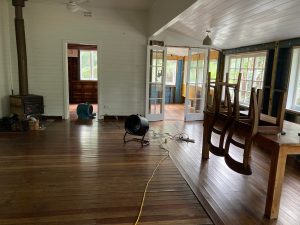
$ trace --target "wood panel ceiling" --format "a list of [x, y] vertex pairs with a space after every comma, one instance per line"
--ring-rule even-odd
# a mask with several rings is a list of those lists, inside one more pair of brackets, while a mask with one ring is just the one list
[[175, 24], [170, 27], [171, 30], [184, 34], [197, 39], [202, 42], [206, 34], [205, 31], [208, 29], [212, 31], [211, 36], [213, 41], [213, 45], [219, 48], [225, 49], [269, 42], [278, 40], [282, 40], [291, 38], [300, 37], [300, 0], [200, 0], [181, 15]]

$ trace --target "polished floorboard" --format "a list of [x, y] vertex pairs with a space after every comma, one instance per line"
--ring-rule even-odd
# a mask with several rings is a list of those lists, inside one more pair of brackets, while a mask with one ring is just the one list
[[[138, 142], [123, 143], [123, 122], [99, 122], [95, 120], [88, 123], [76, 121], [63, 121], [53, 122], [44, 131], [32, 131], [24, 133], [0, 133], [0, 225], [79, 225], [102, 224], [133, 224], [137, 217], [142, 198], [145, 185], [159, 160], [166, 155], [166, 151], [160, 148], [160, 138], [153, 137], [149, 146], [142, 148]], [[197, 224], [213, 224], [211, 220], [170, 158], [167, 158], [158, 169], [157, 173], [150, 184], [141, 219], [139, 224], [177, 225], [182, 224], [190, 225]]]
[[184, 104], [165, 104], [165, 120], [168, 121], [184, 121]]
[[[149, 132], [150, 145], [143, 148], [136, 142], [123, 143], [123, 122], [113, 121], [99, 122], [95, 121], [89, 124], [73, 121], [54, 122], [45, 131], [34, 131], [26, 133], [0, 134], [0, 224], [45, 225], [61, 224], [65, 225], [98, 224], [133, 224], [137, 215], [144, 187], [153, 170], [165, 151], [159, 148], [160, 136], [154, 136], [153, 131]], [[145, 205], [145, 210], [141, 219], [141, 224], [211, 224], [211, 220], [216, 224], [241, 225], [300, 225], [300, 169], [295, 167], [293, 158], [289, 159], [283, 186], [279, 216], [277, 220], [266, 219], [263, 214], [265, 203], [270, 162], [270, 155], [254, 146], [252, 153], [252, 163], [253, 175], [244, 176], [231, 171], [226, 165], [223, 158], [211, 155], [209, 160], [201, 161], [203, 122], [164, 121], [150, 123], [150, 129], [160, 133], [169, 133], [174, 135], [183, 132], [196, 140], [195, 144], [168, 140], [165, 146], [169, 150], [172, 161], [169, 159], [163, 163], [150, 186]], [[241, 157], [237, 152], [233, 151], [236, 157]], [[198, 196], [201, 206], [194, 195]], [[180, 170], [181, 176], [174, 165]]]
[[[188, 143], [168, 142], [166, 147], [170, 150], [171, 157], [190, 186], [204, 207], [213, 219], [216, 224], [241, 225], [265, 224], [270, 225], [300, 225], [300, 169], [295, 162], [293, 157], [288, 159], [289, 163], [286, 169], [280, 205], [279, 218], [276, 220], [269, 220], [264, 217], [264, 211], [270, 163], [270, 155], [258, 147], [254, 146], [252, 152], [252, 161], [251, 159], [253, 174], [250, 176], [240, 175], [230, 170], [225, 163], [222, 157], [215, 156], [210, 154], [210, 159], [203, 161], [201, 159], [201, 154], [203, 127], [203, 122], [188, 122], [184, 123], [180, 121], [170, 121], [166, 122], [156, 122], [151, 124], [151, 128], [157, 132], [167, 132], [174, 134], [184, 132], [191, 138], [196, 139], [196, 144]], [[232, 149], [235, 158], [242, 158], [241, 154]]]

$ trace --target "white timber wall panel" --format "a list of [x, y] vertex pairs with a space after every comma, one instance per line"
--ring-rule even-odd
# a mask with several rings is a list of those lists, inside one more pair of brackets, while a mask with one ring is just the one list
[[183, 46], [194, 47], [198, 47], [202, 46], [202, 40], [198, 40], [188, 36], [180, 33], [171, 29], [167, 29], [165, 30], [159, 34], [150, 38], [151, 39], [157, 40], [164, 41], [165, 45], [174, 46]]
[[8, 32], [9, 34], [8, 23], [9, 19], [8, 18], [8, 11], [7, 13], [8, 6], [8, 2], [5, 0], [0, 0], [0, 117], [7, 116], [9, 115], [9, 105], [10, 83], [10, 78], [11, 76], [9, 66], [10, 60], [10, 56], [9, 51], [10, 53], [9, 43]]
[[[100, 77], [101, 110], [101, 115], [115, 115], [144, 114], [145, 94], [145, 83], [147, 32], [147, 13], [142, 11], [134, 11], [102, 9], [92, 9], [93, 17], [85, 17], [80, 13], [72, 13], [67, 10], [65, 5], [49, 1], [44, 1], [32, 0], [27, 2], [24, 11], [27, 47], [29, 83], [29, 90], [31, 94], [38, 94], [44, 96], [45, 106], [45, 114], [53, 116], [63, 116], [64, 103], [63, 43], [67, 41], [71, 43], [94, 43], [99, 45], [100, 57]], [[17, 86], [17, 71], [13, 71], [14, 75], [14, 86]], [[17, 66], [16, 56], [13, 52], [13, 67]], [[10, 20], [13, 21], [13, 8], [10, 13]], [[15, 52], [15, 44], [12, 44], [12, 51]], [[14, 37], [14, 31], [12, 27], [11, 32]]]

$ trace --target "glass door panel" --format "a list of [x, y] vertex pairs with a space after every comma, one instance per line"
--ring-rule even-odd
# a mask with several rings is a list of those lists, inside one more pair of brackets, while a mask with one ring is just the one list
[[203, 120], [203, 114], [205, 99], [205, 84], [207, 73], [207, 62], [208, 50], [199, 48], [192, 48], [189, 50], [188, 63], [186, 84], [185, 113], [185, 121], [199, 120]]
[[156, 121], [163, 120], [164, 116], [164, 102], [163, 100], [165, 96], [165, 86], [164, 82], [165, 80], [166, 50], [164, 47], [152, 46], [148, 46], [147, 55], [147, 66], [146, 89], [146, 118], [150, 121]]

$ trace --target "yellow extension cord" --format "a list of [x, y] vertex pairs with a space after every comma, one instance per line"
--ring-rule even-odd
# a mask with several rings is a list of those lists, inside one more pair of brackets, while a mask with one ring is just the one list
[[144, 190], [143, 197], [140, 208], [138, 216], [135, 223], [133, 224], [136, 225], [137, 225], [140, 219], [142, 213], [145, 200], [148, 187], [156, 172], [159, 167], [163, 162], [165, 160], [169, 157], [169, 154], [168, 154], [159, 161], [150, 178], [148, 181]]
[[[141, 204], [138, 216], [134, 224], [135, 225], [137, 225], [139, 222], [140, 218], [142, 214], [144, 204], [148, 187], [156, 172], [159, 167], [163, 162], [165, 160], [170, 156], [170, 151], [166, 148], [163, 145], [167, 143], [167, 139], [178, 141], [182, 140], [179, 138], [184, 136], [182, 135], [186, 135], [185, 133], [181, 133], [174, 135], [173, 136], [168, 133], [166, 133], [164, 134], [168, 136], [167, 137], [163, 137], [161, 138], [165, 140], [159, 144], [161, 149], [166, 151], [168, 154], [159, 161], [156, 166], [152, 173], [152, 174], [145, 187]], [[162, 134], [158, 134], [153, 131], [151, 132], [154, 132], [154, 136], [156, 135], [160, 135]], [[187, 134], [187, 138], [189, 138], [188, 136]]]

